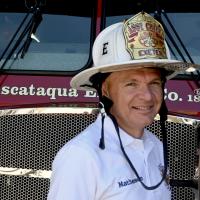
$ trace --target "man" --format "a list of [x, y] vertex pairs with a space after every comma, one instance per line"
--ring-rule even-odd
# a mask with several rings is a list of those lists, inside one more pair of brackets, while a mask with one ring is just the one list
[[163, 94], [164, 84], [166, 80], [172, 77], [179, 71], [186, 70], [190, 67], [196, 66], [170, 59], [169, 51], [165, 42], [164, 33], [163, 29], [160, 23], [146, 13], [142, 12], [134, 16], [123, 23], [119, 23], [109, 26], [99, 34], [95, 41], [93, 48], [93, 56], [94, 66], [80, 73], [73, 78], [71, 82], [72, 87], [82, 90], [97, 90], [100, 102], [101, 112], [94, 123], [81, 133], [66, 144], [58, 153], [54, 161], [50, 189], [48, 196], [48, 200], [142, 200], [169, 200], [171, 197], [169, 186], [165, 180], [167, 176], [166, 140], [164, 143], [164, 157], [163, 154], [163, 146], [159, 139], [144, 127], [151, 124], [158, 113], [160, 113], [162, 130], [165, 136], [164, 120], [166, 120], [167, 112], [163, 99]]

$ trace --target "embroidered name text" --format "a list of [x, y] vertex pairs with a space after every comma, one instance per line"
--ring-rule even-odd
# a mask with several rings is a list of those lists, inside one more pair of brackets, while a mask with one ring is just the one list
[[122, 187], [127, 186], [131, 184], [134, 184], [139, 181], [142, 181], [143, 179], [141, 176], [139, 180], [138, 178], [133, 179], [129, 179], [125, 181], [122, 181], [118, 182], [119, 188]]

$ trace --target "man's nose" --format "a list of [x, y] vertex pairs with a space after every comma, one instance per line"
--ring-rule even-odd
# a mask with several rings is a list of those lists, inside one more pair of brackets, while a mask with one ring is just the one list
[[153, 94], [152, 89], [148, 86], [143, 86], [141, 89], [141, 93], [142, 93], [141, 97], [142, 97], [147, 101], [148, 101], [152, 100]]

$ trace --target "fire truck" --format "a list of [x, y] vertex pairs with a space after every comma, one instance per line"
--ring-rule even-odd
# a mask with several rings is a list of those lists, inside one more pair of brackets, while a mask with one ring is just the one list
[[[93, 42], [101, 30], [114, 23], [119, 22], [141, 11], [145, 11], [157, 19], [164, 27], [166, 34], [166, 40], [173, 58], [187, 62], [200, 64], [200, 8], [197, 0], [164, 0], [160, 1], [154, 0], [136, 0], [110, 1], [102, 0], [74, 1], [70, 2], [62, 0], [0, 0], [0, 156], [0, 200], [46, 200], [48, 192], [51, 174], [51, 164], [58, 150], [69, 140], [95, 120], [98, 112], [98, 95], [93, 91], [78, 91], [70, 87], [70, 80], [76, 73], [93, 66], [91, 53]], [[200, 181], [199, 176], [200, 132], [200, 70], [183, 72], [177, 75], [173, 80], [168, 81], [164, 90], [165, 99], [169, 112], [166, 124], [170, 175], [170, 182], [173, 200], [199, 200], [199, 191]], [[159, 122], [157, 116], [154, 123], [147, 128], [153, 132], [162, 140]]]

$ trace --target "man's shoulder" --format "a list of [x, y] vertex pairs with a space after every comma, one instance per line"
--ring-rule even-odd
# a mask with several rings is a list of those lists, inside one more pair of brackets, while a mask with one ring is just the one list
[[77, 146], [81, 148], [94, 148], [99, 140], [100, 136], [100, 132], [97, 126], [96, 122], [95, 122], [91, 124], [85, 129], [81, 132], [77, 134], [74, 138], [69, 141], [68, 141], [66, 145], [71, 146], [69, 145]]
[[56, 156], [57, 157], [61, 157], [59, 156], [71, 154], [76, 155], [81, 154], [79, 155], [88, 154], [94, 154], [98, 147], [98, 143], [100, 138], [100, 134], [97, 132], [99, 132], [97, 128], [95, 128], [95, 124], [90, 124], [86, 129], [79, 133], [73, 138], [65, 143], [59, 150]]

